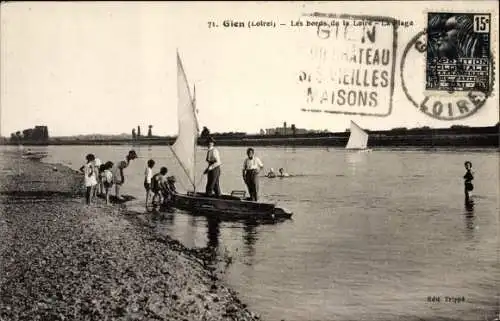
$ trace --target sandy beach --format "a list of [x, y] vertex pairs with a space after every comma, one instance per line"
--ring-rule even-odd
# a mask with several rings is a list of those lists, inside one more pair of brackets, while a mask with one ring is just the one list
[[150, 227], [151, 215], [128, 212], [124, 207], [103, 205], [102, 201], [89, 207], [84, 207], [82, 177], [67, 167], [19, 159], [17, 154], [5, 152], [0, 163], [0, 321], [19, 320], [260, 320], [258, 316], [249, 311], [233, 291], [222, 284], [213, 265], [212, 254], [209, 249], [189, 249], [168, 237], [156, 235]]

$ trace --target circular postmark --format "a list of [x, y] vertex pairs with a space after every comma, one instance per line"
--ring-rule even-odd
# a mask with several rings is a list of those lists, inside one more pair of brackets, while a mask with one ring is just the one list
[[[487, 68], [484, 67], [484, 59], [478, 59], [470, 58], [467, 62], [466, 70], [459, 73], [449, 65], [444, 64], [442, 73], [444, 78], [462, 79], [472, 84], [470, 88], [464, 87], [457, 90], [447, 88], [446, 90], [438, 89], [429, 90], [426, 86], [428, 67], [427, 60], [427, 31], [425, 30], [420, 32], [412, 38], [405, 48], [402, 56], [400, 68], [401, 82], [402, 88], [407, 98], [418, 110], [431, 117], [441, 120], [457, 120], [466, 118], [474, 114], [484, 105], [493, 92], [494, 82], [494, 63], [493, 54], [490, 52], [487, 62]], [[481, 73], [486, 69], [487, 74], [488, 84], [478, 83], [474, 74]], [[445, 69], [450, 67], [450, 71]], [[438, 78], [437, 82], [442, 81]]]

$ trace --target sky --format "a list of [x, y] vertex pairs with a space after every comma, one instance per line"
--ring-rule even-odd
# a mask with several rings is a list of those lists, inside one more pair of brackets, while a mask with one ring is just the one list
[[[176, 51], [180, 54], [191, 87], [195, 85], [199, 123], [214, 132], [242, 131], [254, 134], [261, 129], [277, 127], [286, 122], [300, 128], [337, 131], [344, 131], [352, 120], [364, 128], [373, 130], [400, 127], [448, 127], [452, 125], [487, 126], [497, 124], [499, 116], [498, 85], [498, 53], [493, 45], [495, 64], [494, 93], [476, 113], [457, 120], [437, 119], [426, 114], [413, 105], [404, 92], [401, 79], [412, 97], [420, 102], [425, 96], [425, 57], [414, 50], [409, 52], [403, 62], [404, 49], [411, 39], [426, 27], [426, 12], [450, 7], [450, 2], [371, 2], [335, 2], [328, 3], [272, 2], [260, 3], [214, 2], [210, 3], [166, 2], [17, 2], [1, 3], [0, 12], [0, 130], [2, 136], [37, 125], [48, 125], [51, 136], [130, 133], [139, 124], [144, 133], [150, 123], [156, 135], [176, 135], [177, 128]], [[302, 16], [309, 12], [393, 17], [413, 24], [397, 28], [395, 39], [393, 27], [378, 25], [371, 43], [363, 26], [353, 27], [354, 19], [333, 19], [341, 24], [348, 20], [352, 24], [328, 39], [318, 38], [318, 29], [313, 26], [297, 26], [299, 20], [304, 24], [320, 20]], [[496, 1], [457, 2], [453, 3], [455, 12], [469, 12], [473, 4], [476, 12], [492, 14], [490, 42], [498, 44], [498, 10]], [[302, 70], [315, 76], [317, 71], [321, 71], [320, 82], [306, 83], [299, 81]], [[276, 27], [248, 27], [249, 22], [272, 21]], [[242, 22], [245, 27], [224, 27], [224, 21]], [[357, 56], [360, 61], [343, 60], [343, 53]], [[375, 55], [389, 59], [385, 65], [373, 61]], [[329, 58], [323, 61], [318, 60], [318, 52], [328, 52]], [[446, 101], [455, 102], [457, 97], [442, 98], [446, 110]], [[308, 87], [313, 89], [313, 101], [308, 100]], [[357, 73], [359, 84], [351, 77]], [[329, 98], [320, 100], [324, 91]], [[219, 27], [208, 27], [212, 23]]]

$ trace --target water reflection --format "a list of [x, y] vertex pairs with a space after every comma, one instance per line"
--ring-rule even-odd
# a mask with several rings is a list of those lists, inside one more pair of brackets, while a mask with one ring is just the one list
[[464, 203], [465, 207], [464, 219], [465, 221], [466, 231], [465, 231], [468, 237], [471, 238], [473, 237], [473, 233], [475, 229], [474, 220], [475, 222], [474, 207], [474, 203], [470, 200], [466, 198]]
[[207, 220], [207, 247], [210, 248], [214, 249], [218, 248], [219, 244], [220, 230], [220, 219], [219, 219], [215, 217], [208, 217]]
[[351, 151], [347, 151], [345, 155], [345, 159], [348, 166], [351, 170], [354, 174], [355, 173], [357, 168], [361, 168], [364, 164], [366, 159], [366, 153], [355, 151], [349, 152]]
[[244, 253], [247, 257], [251, 258], [255, 256], [255, 244], [258, 238], [257, 231], [257, 223], [249, 221], [245, 222], [244, 221], [243, 230], [244, 249]]

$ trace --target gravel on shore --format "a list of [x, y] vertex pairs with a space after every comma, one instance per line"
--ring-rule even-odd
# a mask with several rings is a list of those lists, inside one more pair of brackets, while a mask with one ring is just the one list
[[85, 206], [82, 197], [82, 178], [69, 168], [21, 159], [14, 153], [4, 152], [0, 161], [0, 321], [23, 320], [260, 320], [258, 316], [249, 311], [233, 291], [222, 284], [209, 262], [211, 255], [208, 250], [188, 249], [175, 240], [157, 235], [148, 226], [130, 218], [121, 207], [100, 205]]

